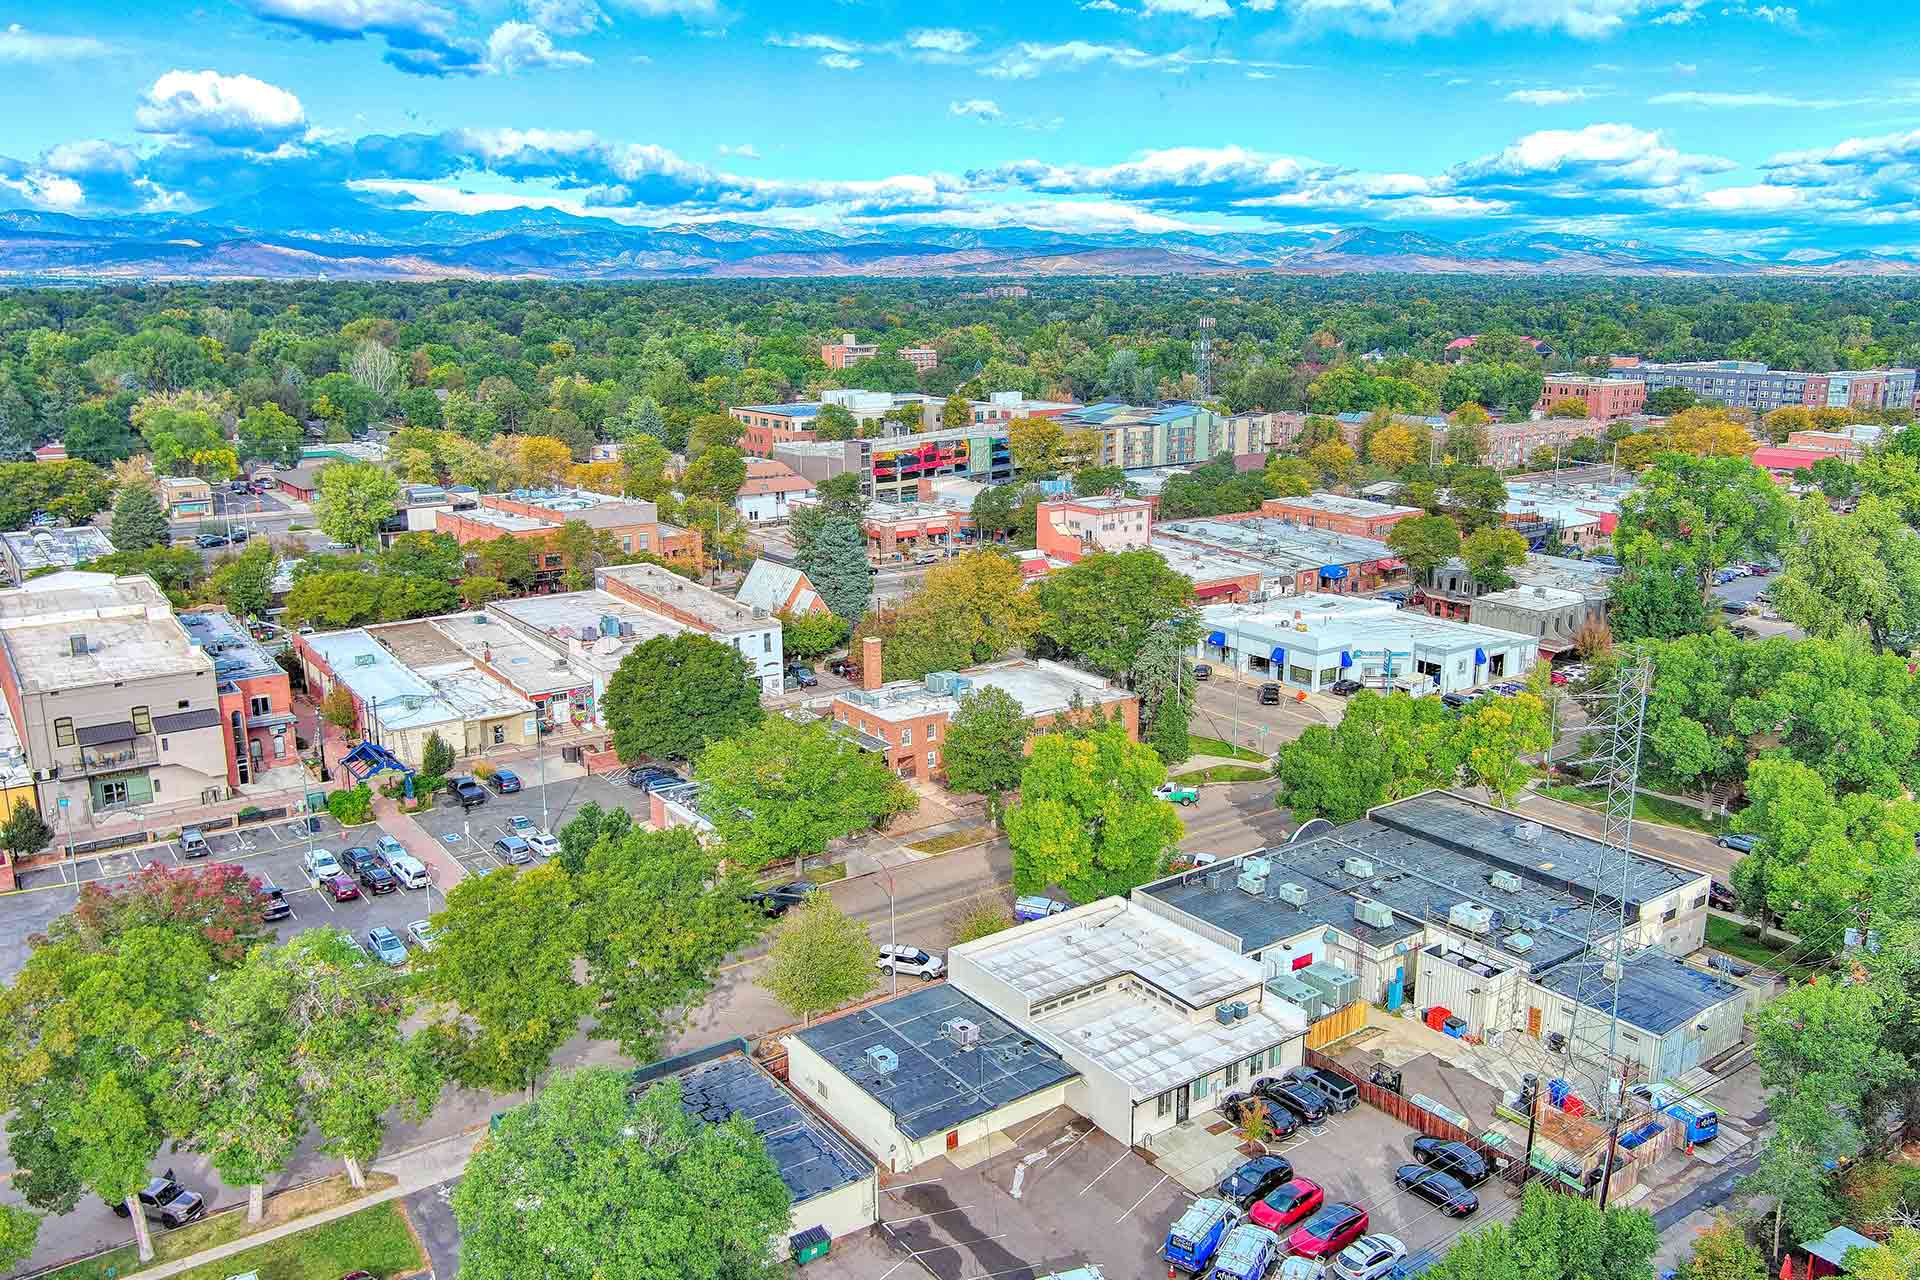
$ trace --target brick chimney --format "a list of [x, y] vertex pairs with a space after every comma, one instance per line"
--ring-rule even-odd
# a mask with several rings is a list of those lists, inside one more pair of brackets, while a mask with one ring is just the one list
[[878, 689], [883, 682], [882, 660], [883, 642], [881, 637], [867, 635], [862, 641], [860, 664], [862, 669], [862, 689], [869, 691]]

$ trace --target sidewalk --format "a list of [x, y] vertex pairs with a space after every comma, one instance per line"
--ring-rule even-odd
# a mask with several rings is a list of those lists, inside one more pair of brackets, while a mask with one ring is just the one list
[[162, 1280], [247, 1251], [263, 1244], [301, 1232], [436, 1185], [463, 1173], [481, 1129], [476, 1129], [375, 1160], [370, 1169], [397, 1177], [393, 1186], [352, 1201], [278, 1225], [208, 1250], [131, 1273], [145, 1280]]

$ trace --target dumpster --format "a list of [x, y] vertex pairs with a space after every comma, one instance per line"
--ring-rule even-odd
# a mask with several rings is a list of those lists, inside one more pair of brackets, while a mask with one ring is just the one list
[[792, 1258], [796, 1264], [803, 1264], [824, 1256], [830, 1252], [831, 1238], [824, 1228], [816, 1225], [805, 1229], [793, 1235], [789, 1241]]

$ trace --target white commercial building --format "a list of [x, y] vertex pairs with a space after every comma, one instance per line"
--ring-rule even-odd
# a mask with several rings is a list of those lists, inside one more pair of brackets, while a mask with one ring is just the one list
[[1450, 693], [1526, 676], [1537, 655], [1537, 637], [1438, 619], [1376, 599], [1308, 593], [1273, 604], [1220, 604], [1201, 608], [1201, 637], [1191, 656], [1248, 675], [1317, 693], [1340, 679], [1354, 679], [1375, 687], [1391, 685], [1419, 693]]

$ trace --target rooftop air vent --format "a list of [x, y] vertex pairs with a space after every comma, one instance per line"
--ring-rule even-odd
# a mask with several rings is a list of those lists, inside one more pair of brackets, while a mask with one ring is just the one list
[[962, 1049], [971, 1049], [977, 1044], [979, 1037], [979, 1027], [977, 1023], [965, 1018], [955, 1018], [942, 1025], [942, 1031], [947, 1039]]
[[1464, 902], [1453, 905], [1448, 914], [1448, 922], [1454, 928], [1477, 934], [1487, 934], [1492, 928], [1492, 912], [1490, 908], [1473, 903]]
[[1354, 857], [1348, 857], [1342, 864], [1343, 870], [1350, 876], [1357, 879], [1370, 879], [1374, 874], [1374, 866], [1369, 859]]
[[1531, 951], [1534, 945], [1534, 940], [1531, 935], [1523, 932], [1517, 932], [1507, 936], [1505, 943], [1507, 949], [1517, 954], [1525, 954]]
[[1541, 831], [1539, 823], [1531, 821], [1517, 823], [1513, 830], [1513, 835], [1518, 841], [1531, 844], [1537, 842]]
[[1384, 928], [1391, 927], [1393, 920], [1392, 909], [1385, 904], [1374, 900], [1361, 898], [1354, 901], [1353, 908], [1353, 916], [1358, 922], [1374, 927]]
[[880, 1045], [868, 1047], [865, 1054], [868, 1065], [879, 1075], [889, 1075], [897, 1070], [899, 1061], [897, 1054], [893, 1049]]
[[85, 656], [90, 652], [89, 638], [83, 634], [70, 636], [70, 656]]
[[1502, 870], [1497, 870], [1488, 875], [1488, 883], [1494, 888], [1510, 893], [1518, 892], [1522, 887], [1522, 882], [1519, 876], [1510, 871]]
[[1269, 896], [1298, 908], [1304, 908], [1308, 901], [1308, 893], [1304, 887], [1294, 882], [1281, 882], [1271, 888]]

